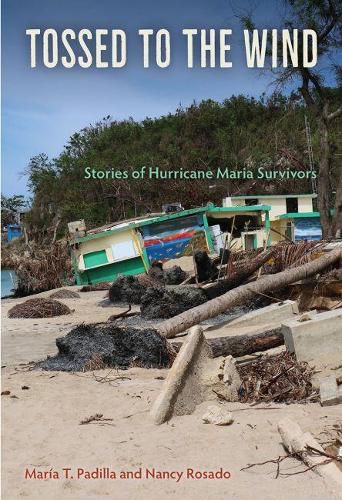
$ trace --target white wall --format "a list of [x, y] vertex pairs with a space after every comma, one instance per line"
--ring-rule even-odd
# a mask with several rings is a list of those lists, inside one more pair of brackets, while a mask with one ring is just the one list
[[[270, 217], [270, 221], [278, 220], [278, 216], [287, 213], [286, 206], [286, 196], [280, 198], [271, 196], [269, 197], [263, 197], [259, 199], [257, 203], [271, 206]], [[311, 197], [304, 197], [298, 196], [298, 213], [313, 212], [313, 202]], [[238, 199], [233, 197], [227, 197], [223, 199], [223, 206], [245, 206], [245, 199], [241, 198]], [[264, 215], [263, 218], [264, 221]]]
[[79, 249], [74, 252], [76, 256], [78, 264], [78, 269], [82, 271], [85, 270], [83, 255], [88, 253], [105, 249], [106, 251], [108, 262], [115, 262], [116, 260], [114, 257], [112, 250], [112, 245], [117, 243], [121, 243], [129, 240], [133, 241], [134, 247], [136, 251], [136, 256], [140, 255], [140, 249], [136, 240], [133, 238], [134, 234], [132, 230], [128, 230], [110, 234], [107, 236], [97, 238], [86, 241], [80, 243]]
[[313, 200], [312, 198], [304, 197], [299, 197], [298, 200], [298, 212], [303, 213], [308, 212], [312, 212], [313, 210]]
[[257, 248], [261, 248], [265, 245], [266, 234], [263, 228], [258, 230], [245, 232], [241, 232], [241, 244], [243, 249], [245, 250], [245, 235], [251, 234], [256, 235], [256, 240]]

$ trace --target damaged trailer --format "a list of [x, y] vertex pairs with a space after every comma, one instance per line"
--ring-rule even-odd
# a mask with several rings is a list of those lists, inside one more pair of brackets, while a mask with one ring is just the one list
[[229, 237], [230, 244], [236, 246], [236, 250], [260, 248], [268, 246], [269, 228], [269, 219], [268, 214], [270, 207], [263, 205], [244, 207], [217, 207], [210, 202], [207, 206], [190, 209], [168, 214], [160, 213], [150, 214], [132, 219], [121, 221], [87, 231], [83, 221], [69, 222], [70, 244], [72, 255], [73, 270], [78, 285], [92, 285], [113, 280], [120, 275], [131, 276], [148, 272], [153, 262], [164, 262], [186, 256], [192, 257], [198, 251], [207, 252], [212, 255], [218, 255], [224, 246], [223, 241]]
[[106, 281], [112, 281], [119, 275], [131, 276], [147, 272], [155, 260], [163, 261], [180, 257], [184, 255], [192, 255], [193, 247], [211, 251], [212, 244], [205, 213], [208, 207], [201, 207], [169, 214], [157, 213], [115, 223], [109, 225], [83, 232], [75, 231], [75, 223], [69, 223], [70, 237], [70, 244], [72, 251], [73, 268], [76, 278], [77, 284], [90, 285]]

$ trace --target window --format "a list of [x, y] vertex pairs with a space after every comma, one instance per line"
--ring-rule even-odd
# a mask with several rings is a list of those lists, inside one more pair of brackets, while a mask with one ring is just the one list
[[293, 229], [292, 224], [291, 222], [287, 222], [285, 233], [285, 236], [289, 239], [293, 241]]
[[257, 247], [256, 242], [256, 235], [254, 234], [245, 234], [245, 250], [249, 250], [254, 249]]
[[133, 258], [137, 256], [137, 253], [132, 240], [128, 240], [116, 243], [115, 243], [111, 245], [114, 260], [120, 260], [124, 259]]
[[298, 198], [286, 198], [286, 212], [289, 213], [298, 213]]
[[83, 256], [85, 268], [89, 268], [97, 266], [108, 263], [108, 259], [107, 257], [106, 250], [99, 250], [101, 251], [96, 251], [85, 254]]
[[258, 199], [253, 199], [254, 198], [250, 199], [245, 199], [245, 205], [247, 206], [251, 206], [258, 205]]

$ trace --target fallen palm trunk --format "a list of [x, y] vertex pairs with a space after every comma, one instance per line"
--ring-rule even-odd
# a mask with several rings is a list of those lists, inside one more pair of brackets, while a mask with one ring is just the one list
[[[221, 356], [226, 356], [230, 355], [234, 357], [239, 357], [267, 350], [284, 344], [283, 334], [281, 332], [281, 327], [273, 329], [257, 334], [248, 336], [244, 335], [233, 336], [208, 339], [206, 341], [209, 347], [210, 353], [213, 358]], [[177, 351], [181, 348], [182, 344], [181, 342], [173, 342], [172, 345]]]
[[234, 357], [239, 357], [251, 354], [257, 352], [264, 351], [284, 344], [283, 334], [281, 332], [281, 328], [277, 328], [254, 335], [246, 336], [248, 335], [241, 335], [229, 337], [215, 338], [207, 340], [213, 357], [224, 356], [230, 355]]
[[240, 285], [271, 258], [274, 252], [273, 248], [268, 250], [263, 252], [250, 262], [245, 264], [242, 269], [234, 272], [230, 275], [228, 279], [221, 280], [212, 284], [205, 285], [203, 288], [209, 300], [217, 297]]
[[255, 294], [269, 292], [282, 288], [290, 284], [313, 275], [320, 272], [336, 262], [341, 258], [341, 249], [338, 248], [306, 264], [272, 275], [262, 277], [258, 280], [252, 283], [240, 286], [218, 297], [178, 315], [157, 325], [157, 328], [161, 335], [170, 338], [203, 321], [216, 316], [226, 311], [230, 308], [254, 298]]
[[337, 467], [333, 462], [333, 457], [326, 453], [322, 447], [308, 431], [304, 433], [296, 422], [287, 418], [283, 418], [278, 424], [278, 430], [281, 436], [284, 446], [290, 454], [299, 458], [308, 466], [309, 470], [314, 469], [318, 474], [326, 479], [329, 487], [334, 489], [336, 494], [340, 496], [342, 485], [342, 477], [341, 473]]

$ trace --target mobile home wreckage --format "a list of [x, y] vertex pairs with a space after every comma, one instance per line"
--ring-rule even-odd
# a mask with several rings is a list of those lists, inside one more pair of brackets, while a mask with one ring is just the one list
[[231, 247], [238, 249], [249, 249], [267, 246], [270, 233], [270, 225], [269, 212], [271, 207], [267, 205], [258, 205], [218, 207], [210, 203], [207, 206], [170, 213], [157, 213], [118, 222], [87, 231], [83, 220], [69, 223], [70, 242], [74, 272], [78, 284], [93, 284], [106, 281], [112, 281], [117, 275], [134, 275], [147, 272], [154, 261], [163, 261], [193, 255], [195, 251], [202, 250], [212, 254], [218, 254], [228, 240]]
[[320, 240], [322, 235], [319, 217], [320, 213], [314, 210], [314, 205], [318, 194], [298, 194], [276, 195], [264, 195], [232, 196], [228, 197], [223, 200], [223, 206], [228, 207], [235, 207], [263, 204], [270, 206], [269, 219], [270, 217], [270, 239], [273, 245], [285, 239], [293, 241], [308, 240]]

